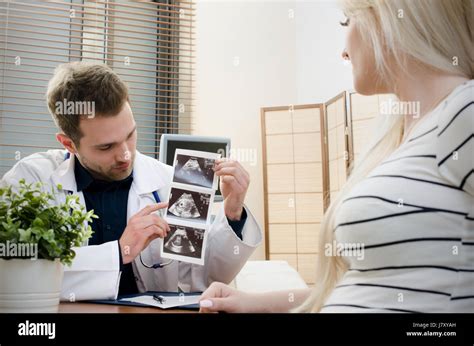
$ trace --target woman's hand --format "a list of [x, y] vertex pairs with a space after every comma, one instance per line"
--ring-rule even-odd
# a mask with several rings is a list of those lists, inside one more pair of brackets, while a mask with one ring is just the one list
[[210, 286], [201, 296], [200, 305], [200, 312], [206, 313], [219, 312], [219, 311], [233, 313], [256, 312], [258, 299], [256, 295], [239, 291], [225, 284], [218, 282], [214, 282]]
[[287, 313], [299, 306], [310, 296], [311, 289], [309, 288], [259, 293], [251, 293], [239, 291], [229, 286], [219, 282], [213, 282], [210, 286], [201, 296], [200, 305], [200, 312], [220, 312], [218, 311], [233, 313]]

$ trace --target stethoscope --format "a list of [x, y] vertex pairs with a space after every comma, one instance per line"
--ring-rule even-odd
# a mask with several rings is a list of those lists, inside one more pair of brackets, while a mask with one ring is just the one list
[[[155, 269], [162, 268], [166, 266], [167, 266], [173, 262], [173, 260], [170, 260], [166, 262], [160, 263], [156, 263], [152, 265], [149, 265], [144, 262], [142, 258], [141, 252], [139, 256], [141, 264], [145, 267], [151, 269]], [[153, 191], [152, 193], [156, 203], [160, 203], [161, 201], [157, 192], [158, 191]], [[66, 160], [70, 158], [71, 155], [68, 151], [65, 155], [64, 159]], [[70, 191], [68, 191], [67, 190], [68, 194], [72, 194], [74, 192]]]
[[[145, 267], [151, 269], [155, 269], [162, 268], [172, 263], [173, 261], [174, 260], [170, 260], [166, 262], [162, 263], [157, 263], [150, 266], [143, 261], [141, 251], [139, 256], [141, 264]], [[156, 203], [160, 203], [161, 201], [157, 192], [158, 191], [153, 191], [152, 193]]]

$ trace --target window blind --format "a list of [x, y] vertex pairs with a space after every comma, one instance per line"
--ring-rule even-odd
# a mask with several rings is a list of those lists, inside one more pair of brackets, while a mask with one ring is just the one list
[[194, 45], [194, 2], [172, 0], [150, 1], [112, 1], [65, 0], [61, 1], [0, 1], [0, 176], [10, 169], [18, 160], [35, 152], [61, 147], [54, 136], [58, 131], [47, 108], [45, 95], [48, 82], [56, 66], [62, 63], [73, 61], [88, 61], [108, 64], [129, 85], [131, 104], [138, 130], [138, 150], [149, 156], [158, 157], [160, 136], [164, 133], [190, 133], [192, 128]]

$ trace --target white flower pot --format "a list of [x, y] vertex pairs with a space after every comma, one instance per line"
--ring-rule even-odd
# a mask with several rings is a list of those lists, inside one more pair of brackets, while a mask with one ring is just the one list
[[55, 261], [40, 259], [35, 260], [27, 259], [0, 259], [0, 313], [54, 313], [58, 311], [63, 275], [63, 266], [57, 258]]

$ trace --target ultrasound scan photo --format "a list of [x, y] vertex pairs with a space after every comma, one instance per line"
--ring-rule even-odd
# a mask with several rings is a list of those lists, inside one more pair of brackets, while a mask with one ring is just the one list
[[163, 251], [166, 253], [178, 256], [190, 257], [200, 259], [203, 254], [203, 247], [205, 231], [204, 229], [195, 228], [176, 225], [170, 225], [170, 231], [164, 240], [164, 246]]
[[197, 191], [186, 190], [173, 187], [171, 190], [169, 200], [169, 206], [167, 216], [185, 219], [189, 219], [193, 221], [206, 222], [209, 212], [211, 194], [197, 192]]
[[178, 183], [187, 184], [208, 188], [214, 188], [214, 172], [213, 168], [215, 163], [215, 159], [200, 157], [178, 154], [176, 156], [174, 177], [173, 181]]

